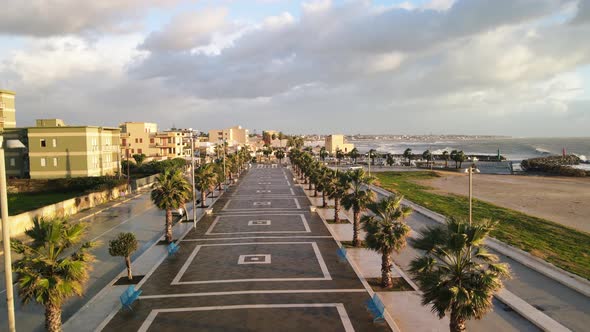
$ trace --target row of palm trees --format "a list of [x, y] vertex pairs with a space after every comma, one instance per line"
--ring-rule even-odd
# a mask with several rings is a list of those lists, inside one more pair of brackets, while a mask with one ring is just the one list
[[[36, 218], [31, 229], [24, 232], [30, 241], [11, 240], [11, 249], [20, 257], [13, 264], [19, 295], [24, 304], [33, 301], [45, 306], [45, 327], [47, 331], [54, 332], [61, 331], [61, 318], [62, 306], [68, 298], [76, 295], [82, 296], [92, 268], [93, 255], [89, 252], [97, 243], [83, 241], [87, 224], [82, 223], [70, 224], [66, 218]], [[159, 174], [151, 194], [151, 200], [160, 209], [165, 210], [165, 238], [168, 243], [172, 242], [172, 211], [184, 207], [192, 198], [192, 188], [182, 169], [171, 167]], [[223, 183], [228, 176], [230, 180], [242, 172], [250, 158], [250, 153], [246, 148], [235, 153], [228, 154], [225, 159], [225, 172], [221, 158], [210, 164], [202, 165], [194, 170], [196, 187], [201, 193], [201, 206], [205, 207], [206, 194]], [[127, 261], [128, 272], [130, 277], [130, 267]]]
[[[507, 265], [499, 262], [497, 256], [489, 253], [484, 246], [484, 240], [496, 226], [496, 222], [488, 220], [475, 221], [470, 223], [462, 219], [450, 217], [445, 224], [429, 227], [419, 232], [417, 237], [410, 239], [409, 243], [423, 255], [411, 260], [409, 271], [422, 292], [422, 304], [431, 306], [433, 312], [441, 318], [450, 315], [449, 331], [464, 331], [466, 321], [474, 318], [480, 319], [493, 308], [492, 298], [503, 287], [502, 279], [511, 277]], [[404, 221], [412, 212], [412, 208], [402, 205], [403, 195], [392, 195], [377, 201], [374, 192], [369, 189], [375, 179], [365, 174], [362, 169], [345, 172], [334, 171], [314, 159], [307, 151], [291, 150], [289, 155], [295, 174], [305, 184], [309, 184], [308, 190], [314, 188], [314, 197], [321, 191], [323, 199], [322, 207], [327, 207], [326, 197], [334, 200], [334, 221], [339, 222], [340, 205], [353, 212], [353, 246], [358, 247], [362, 246], [359, 233], [361, 225], [366, 232], [365, 243], [367, 247], [380, 253], [382, 257], [382, 287], [388, 288], [392, 286], [393, 253], [397, 253], [405, 247], [411, 229]]]

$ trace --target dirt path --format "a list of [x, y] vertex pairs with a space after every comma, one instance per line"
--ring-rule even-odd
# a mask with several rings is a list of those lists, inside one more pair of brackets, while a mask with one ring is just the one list
[[[529, 176], [520, 176], [475, 174], [473, 184], [474, 197], [501, 206], [553, 221], [583, 231], [590, 233], [590, 178], [576, 178]], [[468, 176], [464, 174], [447, 172], [438, 172], [442, 177], [419, 182], [423, 184], [435, 188], [434, 192], [441, 193], [453, 193], [468, 196]]]

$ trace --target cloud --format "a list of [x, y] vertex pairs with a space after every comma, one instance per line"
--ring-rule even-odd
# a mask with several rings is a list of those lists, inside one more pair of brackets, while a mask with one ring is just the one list
[[572, 21], [572, 23], [577, 24], [586, 24], [590, 23], [590, 2], [586, 0], [579, 0], [577, 6], [578, 9], [577, 14]]
[[143, 15], [151, 8], [164, 8], [176, 3], [179, 0], [110, 0], [90, 1], [68, 0], [3, 0], [0, 15], [0, 34], [9, 35], [17, 35], [43, 37], [72, 34], [77, 34], [85, 32], [126, 32], [137, 29], [136, 25], [143, 19]]
[[229, 11], [225, 8], [212, 8], [212, 9], [190, 12], [185, 12], [172, 18], [170, 23], [163, 27], [161, 31], [152, 32], [139, 48], [155, 51], [182, 51], [209, 44], [212, 40], [214, 33], [224, 29], [227, 25], [226, 19]]

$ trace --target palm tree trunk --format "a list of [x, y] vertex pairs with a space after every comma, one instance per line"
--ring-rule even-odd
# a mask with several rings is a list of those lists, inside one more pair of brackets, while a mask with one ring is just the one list
[[322, 201], [323, 199], [322, 207], [325, 208], [327, 207], [326, 195], [325, 191], [326, 190], [322, 191]]
[[340, 221], [339, 215], [340, 207], [340, 203], [338, 198], [335, 198], [334, 201], [334, 221], [335, 223], [339, 223]]
[[312, 183], [310, 179], [309, 184], [308, 190], [310, 190], [311, 192], [312, 188]]
[[171, 243], [172, 241], [172, 211], [171, 209], [167, 209], [166, 212], [166, 223], [165, 227], [166, 231], [166, 241], [167, 243]]
[[45, 305], [45, 327], [48, 332], [61, 332], [62, 330], [61, 314], [62, 310], [61, 307], [50, 302]]
[[391, 273], [392, 263], [391, 254], [389, 253], [383, 253], [382, 256], [382, 287], [385, 288], [390, 288], [392, 285], [392, 271]]
[[359, 247], [361, 246], [360, 235], [360, 211], [355, 209], [353, 212], [353, 246], [355, 247]]
[[132, 280], [133, 278], [131, 268], [131, 263], [130, 256], [126, 256], [125, 259], [127, 271], [127, 274], [128, 280]]
[[465, 320], [464, 318], [460, 317], [458, 313], [455, 312], [455, 310], [451, 310], [451, 314], [449, 326], [450, 328], [450, 332], [461, 332], [466, 331]]
[[317, 197], [318, 195], [318, 191], [316, 186], [314, 186], [314, 197]]
[[201, 190], [201, 208], [205, 208], [206, 204], [205, 206], [206, 198], [206, 192], [205, 190]]

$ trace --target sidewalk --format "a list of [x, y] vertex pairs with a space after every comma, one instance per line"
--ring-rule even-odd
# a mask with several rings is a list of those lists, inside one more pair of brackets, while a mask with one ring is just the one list
[[[119, 297], [129, 285], [113, 285], [116, 280], [123, 276], [126, 276], [126, 269], [124, 269], [104, 288], [98, 293], [63, 324], [63, 332], [72, 331], [72, 332], [93, 330], [100, 331], [102, 327], [99, 325], [110, 315], [114, 315], [121, 307]], [[167, 257], [167, 248], [163, 245], [158, 245], [156, 240], [142, 255], [138, 257], [132, 262], [133, 275], [149, 275], [158, 264]], [[178, 239], [182, 239], [193, 227], [193, 222], [177, 222], [173, 228], [173, 238]], [[214, 193], [215, 199], [207, 198], [212, 201], [208, 204], [211, 205], [224, 194], [216, 190]], [[205, 214], [207, 209], [197, 209], [197, 223]], [[192, 207], [188, 207], [188, 215], [192, 215]], [[141, 282], [134, 287], [141, 286]]]

